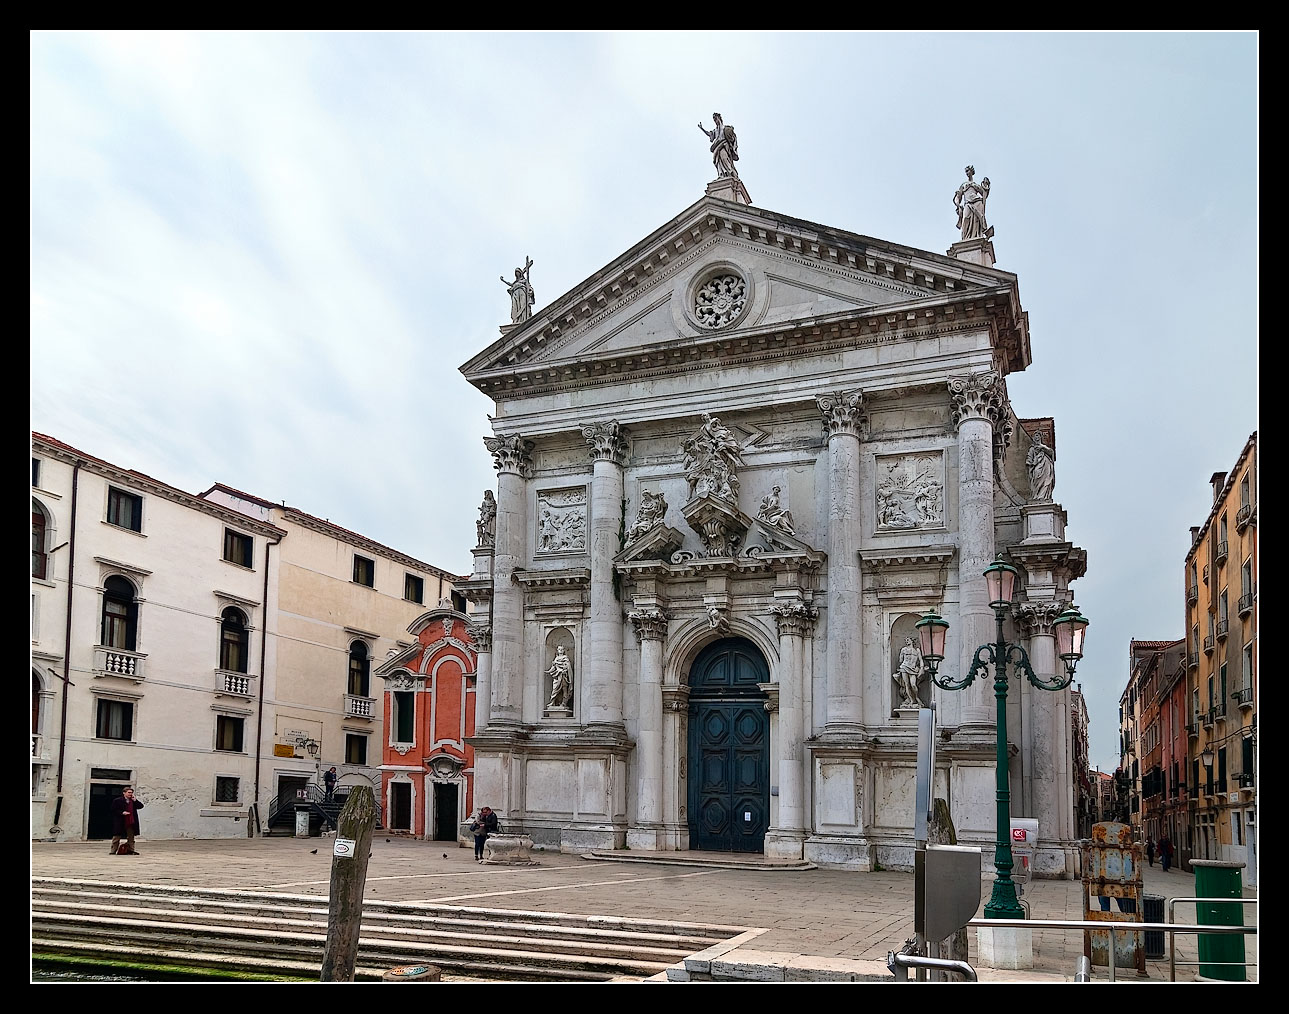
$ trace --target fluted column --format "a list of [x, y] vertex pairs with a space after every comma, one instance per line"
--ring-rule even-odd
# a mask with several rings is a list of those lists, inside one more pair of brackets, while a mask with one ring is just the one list
[[534, 443], [517, 435], [484, 439], [485, 444], [493, 456], [498, 475], [497, 511], [493, 571], [492, 654], [490, 724], [513, 725], [522, 720], [523, 657], [523, 589], [511, 578], [524, 562], [528, 528], [527, 513], [527, 479], [531, 469], [531, 453]]
[[858, 729], [862, 720], [862, 640], [860, 626], [861, 578], [859, 555], [861, 529], [859, 485], [861, 431], [866, 422], [861, 391], [816, 397], [823, 419], [824, 436], [827, 443], [829, 486], [827, 586], [827, 687], [826, 720], [829, 731]]
[[593, 462], [590, 538], [591, 569], [588, 631], [589, 646], [584, 698], [586, 724], [623, 725], [623, 683], [622, 676], [623, 624], [622, 609], [614, 593], [613, 580], [614, 559], [620, 549], [619, 538], [622, 518], [624, 481], [623, 476], [627, 448], [626, 431], [615, 421], [582, 426], [582, 433], [588, 444]]
[[[638, 833], [643, 847], [658, 848], [663, 816], [663, 702], [662, 694], [663, 664], [663, 641], [666, 635], [668, 618], [663, 611], [656, 609], [642, 609], [629, 613], [639, 644], [639, 717], [636, 752], [637, 768], [636, 814], [632, 830]], [[638, 837], [629, 834], [629, 843]]]
[[806, 653], [817, 615], [817, 609], [799, 600], [770, 607], [778, 622], [780, 656], [779, 669], [777, 770], [779, 791], [777, 822], [766, 838], [766, 852], [780, 858], [801, 858], [806, 825], [805, 791], [805, 752], [802, 745], [807, 730], [804, 703], [804, 670]]
[[[1031, 745], [1032, 755], [1026, 769], [1026, 780], [1032, 767], [1029, 814], [1038, 820], [1040, 841], [1071, 841], [1076, 837], [1072, 790], [1074, 777], [1067, 750], [1069, 740], [1070, 694], [1069, 689], [1053, 692], [1032, 689], [1032, 700], [1024, 742]], [[1056, 654], [1053, 623], [1066, 605], [1060, 601], [1023, 603], [1016, 613], [1028, 637], [1028, 651], [1033, 671], [1040, 679], [1051, 679], [1064, 673], [1064, 666]]]
[[474, 729], [477, 734], [486, 727], [490, 719], [492, 656], [492, 629], [490, 623], [470, 621], [466, 626], [475, 650], [476, 655], [475, 672], [475, 713]]
[[[951, 379], [948, 384], [952, 410], [952, 423], [958, 431], [959, 571], [960, 620], [959, 673], [967, 673], [979, 645], [995, 641], [996, 625], [989, 599], [984, 572], [995, 556], [993, 444], [994, 429], [1008, 413], [1004, 381], [995, 372], [989, 371]], [[960, 694], [946, 695], [960, 705], [958, 718], [961, 723], [994, 724], [996, 720], [991, 679], [978, 679], [972, 687]]]

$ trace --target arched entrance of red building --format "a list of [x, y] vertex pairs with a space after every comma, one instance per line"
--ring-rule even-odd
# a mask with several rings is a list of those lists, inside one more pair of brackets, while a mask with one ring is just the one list
[[757, 685], [769, 682], [768, 662], [754, 644], [745, 638], [726, 638], [708, 645], [696, 657], [689, 674], [687, 809], [691, 848], [701, 850], [736, 852], [762, 852], [769, 823], [769, 716], [765, 708], [766, 694]]

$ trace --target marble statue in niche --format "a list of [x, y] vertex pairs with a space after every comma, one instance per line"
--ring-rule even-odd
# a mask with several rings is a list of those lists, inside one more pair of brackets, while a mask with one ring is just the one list
[[899, 691], [901, 708], [918, 708], [922, 707], [919, 692], [919, 684], [921, 680], [924, 664], [916, 638], [910, 634], [905, 640], [901, 648], [896, 672], [891, 675]]
[[1054, 485], [1054, 450], [1045, 443], [1042, 430], [1033, 433], [1031, 446], [1026, 458], [1031, 496], [1030, 503], [1044, 503], [1051, 502]]
[[556, 655], [546, 674], [551, 680], [551, 694], [546, 708], [567, 710], [571, 708], [572, 690], [572, 663], [563, 644], [556, 647]]

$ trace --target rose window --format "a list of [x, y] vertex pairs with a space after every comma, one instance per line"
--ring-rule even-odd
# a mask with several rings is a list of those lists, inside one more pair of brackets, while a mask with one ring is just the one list
[[731, 324], [741, 313], [745, 303], [746, 285], [743, 279], [732, 273], [711, 278], [698, 289], [695, 299], [695, 316], [700, 325], [709, 329], [717, 329]]

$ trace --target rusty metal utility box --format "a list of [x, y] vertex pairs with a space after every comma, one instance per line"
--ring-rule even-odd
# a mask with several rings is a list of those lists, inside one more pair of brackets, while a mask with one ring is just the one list
[[[1143, 913], [1143, 890], [1141, 878], [1142, 845], [1133, 840], [1132, 827], [1115, 821], [1093, 824], [1092, 838], [1084, 843], [1082, 849], [1084, 920], [1121, 923], [1141, 922]], [[1114, 936], [1114, 960], [1116, 969], [1135, 968], [1139, 974], [1145, 974], [1144, 932], [1115, 932]], [[1084, 953], [1094, 965], [1109, 965], [1110, 931], [1084, 930]]]

